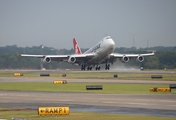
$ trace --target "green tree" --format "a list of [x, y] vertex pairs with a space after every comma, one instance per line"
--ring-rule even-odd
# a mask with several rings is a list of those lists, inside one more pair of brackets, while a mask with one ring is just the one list
[[148, 57], [148, 58], [145, 64], [144, 65], [145, 68], [152, 69], [158, 69], [159, 67], [159, 61], [157, 57], [155, 56], [152, 56]]

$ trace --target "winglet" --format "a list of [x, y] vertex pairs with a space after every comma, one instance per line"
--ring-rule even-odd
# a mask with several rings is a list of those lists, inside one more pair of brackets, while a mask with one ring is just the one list
[[82, 54], [81, 50], [76, 40], [76, 38], [73, 39], [74, 50], [75, 54]]
[[16, 56], [19, 56], [19, 54], [20, 53], [16, 52]]
[[152, 52], [154, 55], [156, 51], [153, 50]]

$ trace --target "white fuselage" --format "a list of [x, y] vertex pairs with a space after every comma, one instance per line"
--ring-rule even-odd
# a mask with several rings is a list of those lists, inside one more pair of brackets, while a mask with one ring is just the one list
[[91, 59], [88, 61], [87, 60], [87, 64], [99, 64], [106, 59], [109, 55], [110, 54], [114, 51], [115, 47], [115, 43], [111, 37], [110, 36], [106, 36], [108, 37], [103, 38], [98, 44], [91, 48], [83, 54], [87, 54], [92, 53], [96, 55]]
[[52, 62], [50, 61], [55, 61], [62, 62], [60, 61], [67, 62], [73, 64], [79, 65], [81, 66], [81, 70], [85, 70], [87, 67], [87, 70], [91, 70], [93, 66], [94, 68], [95, 66], [95, 70], [100, 70], [100, 64], [105, 64], [105, 70], [109, 70], [110, 69], [110, 65], [109, 63], [113, 64], [116, 60], [117, 59], [121, 60], [123, 63], [127, 63], [131, 58], [137, 58], [135, 59], [139, 62], [143, 62], [144, 60], [144, 56], [149, 56], [154, 55], [154, 52], [150, 53], [142, 54], [125, 54], [113, 53], [113, 52], [115, 48], [115, 43], [111, 37], [110, 36], [106, 36], [97, 44], [93, 47], [88, 50], [84, 53], [82, 54], [81, 50], [76, 41], [76, 39], [73, 39], [75, 54], [69, 55], [36, 55], [24, 54], [20, 54], [20, 56], [29, 57], [39, 58], [43, 58], [43, 61], [47, 63]]

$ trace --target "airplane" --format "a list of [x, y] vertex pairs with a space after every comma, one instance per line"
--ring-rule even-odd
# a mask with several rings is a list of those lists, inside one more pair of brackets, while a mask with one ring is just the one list
[[74, 50], [74, 54], [68, 55], [37, 55], [23, 54], [19, 54], [19, 56], [26, 57], [43, 58], [43, 62], [49, 63], [52, 61], [63, 62], [67, 62], [73, 64], [75, 64], [81, 66], [81, 70], [86, 70], [87, 67], [87, 70], [92, 70], [93, 67], [95, 67], [95, 70], [100, 70], [100, 64], [105, 64], [105, 70], [109, 70], [110, 68], [110, 64], [114, 65], [113, 64], [118, 58], [121, 62], [125, 63], [130, 62], [128, 61], [132, 58], [136, 58], [136, 61], [141, 62], [145, 61], [144, 60], [144, 56], [149, 56], [154, 55], [154, 52], [150, 53], [142, 54], [127, 54], [113, 53], [113, 52], [115, 48], [115, 43], [113, 39], [109, 36], [106, 36], [99, 42], [94, 46], [86, 51], [87, 52], [82, 53], [80, 48], [76, 40], [76, 38], [73, 39]]

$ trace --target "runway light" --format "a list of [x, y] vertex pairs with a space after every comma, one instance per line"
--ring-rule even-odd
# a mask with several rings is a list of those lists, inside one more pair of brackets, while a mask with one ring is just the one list
[[65, 80], [56, 80], [52, 83], [55, 84], [67, 84], [67, 81]]
[[23, 76], [23, 74], [21, 73], [14, 73], [14, 76]]
[[152, 92], [171, 92], [171, 89], [169, 88], [150, 88], [149, 91]]
[[68, 115], [70, 112], [69, 107], [38, 107], [38, 115]]

